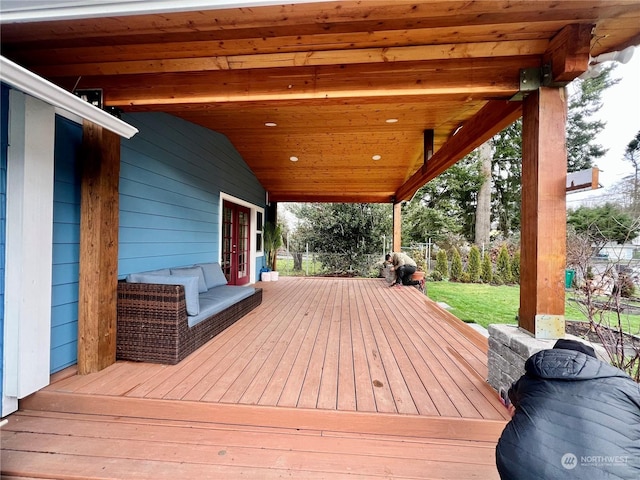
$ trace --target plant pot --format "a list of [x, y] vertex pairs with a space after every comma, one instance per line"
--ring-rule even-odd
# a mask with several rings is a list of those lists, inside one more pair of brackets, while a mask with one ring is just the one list
[[272, 273], [274, 272], [262, 272], [261, 275], [261, 280], [264, 282], [268, 282], [272, 280]]
[[424, 280], [425, 278], [425, 272], [421, 271], [417, 271], [412, 274], [412, 280]]

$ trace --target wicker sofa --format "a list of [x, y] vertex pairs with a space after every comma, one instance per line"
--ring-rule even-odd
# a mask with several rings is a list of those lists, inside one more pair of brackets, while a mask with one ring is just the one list
[[262, 300], [262, 289], [227, 285], [226, 279], [217, 263], [212, 263], [132, 274], [118, 283], [117, 315], [117, 359], [167, 364], [176, 364], [259, 305]]

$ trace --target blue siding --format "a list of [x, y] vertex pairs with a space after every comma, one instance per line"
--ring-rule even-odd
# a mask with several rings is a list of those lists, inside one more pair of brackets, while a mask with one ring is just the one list
[[170, 115], [157, 113], [125, 114], [123, 120], [137, 127], [140, 132], [130, 140], [122, 139], [120, 185], [119, 274], [216, 260], [219, 256], [219, 204], [221, 191], [258, 206], [264, 206], [265, 191], [239, 154], [225, 136]]
[[54, 161], [54, 200], [53, 225], [52, 305], [51, 346], [51, 374], [77, 362], [78, 300], [80, 217], [80, 180], [77, 164], [77, 157], [82, 141], [82, 127], [61, 117], [56, 117], [56, 129]]
[[4, 378], [3, 373], [4, 355], [3, 351], [4, 339], [4, 293], [5, 289], [4, 285], [5, 271], [6, 215], [6, 183], [7, 161], [8, 135], [8, 101], [9, 89], [5, 84], [1, 84], [0, 87], [0, 400], [2, 397]]

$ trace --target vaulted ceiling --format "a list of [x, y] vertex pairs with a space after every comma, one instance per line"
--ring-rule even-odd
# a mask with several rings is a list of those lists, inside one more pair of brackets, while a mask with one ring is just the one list
[[500, 0], [461, 1], [455, 0], [358, 0], [128, 15], [41, 21], [3, 21], [1, 29], [2, 55], [67, 89], [103, 88], [105, 105], [117, 107], [126, 112], [164, 111], [227, 135], [275, 201], [389, 202], [410, 198], [416, 189], [520, 116], [520, 102], [512, 99], [521, 89], [522, 70], [551, 67], [548, 84], [562, 85], [584, 72], [591, 57], [640, 43], [640, 0], [548, 0], [526, 1]]

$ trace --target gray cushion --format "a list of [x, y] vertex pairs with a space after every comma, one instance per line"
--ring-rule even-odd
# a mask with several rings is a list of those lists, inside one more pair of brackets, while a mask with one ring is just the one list
[[191, 267], [171, 268], [170, 275], [189, 276], [194, 276], [198, 277], [198, 289], [199, 293], [206, 292], [208, 288], [206, 284], [203, 269], [199, 266], [195, 266]]
[[200, 310], [198, 286], [198, 276], [186, 276], [170, 275], [166, 276], [141, 274], [133, 274], [128, 277], [132, 277], [132, 280], [126, 279], [130, 283], [144, 283], [155, 284], [178, 285], [183, 285], [185, 290], [186, 309], [189, 316], [198, 315]]
[[130, 283], [140, 283], [138, 282], [132, 281], [131, 282], [130, 277], [138, 275], [159, 275], [166, 276], [170, 275], [170, 269], [168, 268], [165, 268], [161, 269], [150, 271], [134, 273], [128, 275], [126, 281]]
[[227, 280], [223, 273], [219, 263], [215, 262], [216, 263], [203, 263], [196, 265], [201, 267], [204, 273], [205, 280], [207, 288], [208, 289], [227, 284]]
[[188, 317], [188, 324], [190, 328], [198, 323], [246, 298], [255, 293], [255, 288], [251, 287], [225, 285], [211, 289], [207, 292], [200, 295], [201, 306], [199, 315], [193, 317], [191, 316]]

